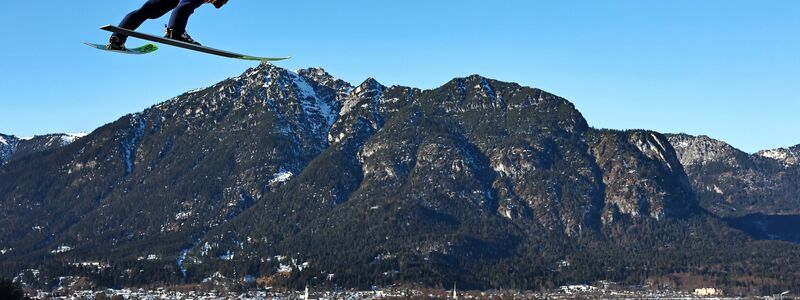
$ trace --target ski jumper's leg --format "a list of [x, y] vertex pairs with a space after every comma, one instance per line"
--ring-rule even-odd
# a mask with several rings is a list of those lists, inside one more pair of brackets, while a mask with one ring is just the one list
[[185, 32], [188, 21], [189, 18], [198, 7], [199, 7], [206, 2], [203, 0], [180, 0], [180, 2], [173, 12], [168, 26], [169, 28], [174, 30], [178, 34], [182, 34]]
[[[141, 8], [130, 13], [123, 19], [119, 26], [119, 27], [131, 30], [135, 30], [148, 19], [157, 19], [176, 7], [180, 0], [149, 0], [143, 4]], [[121, 35], [117, 35], [123, 44], [124, 44], [128, 36]]]

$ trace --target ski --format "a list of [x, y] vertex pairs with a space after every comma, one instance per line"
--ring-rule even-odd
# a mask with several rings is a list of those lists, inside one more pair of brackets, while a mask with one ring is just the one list
[[100, 29], [119, 34], [142, 39], [154, 42], [191, 50], [213, 55], [236, 59], [258, 61], [277, 61], [289, 59], [291, 57], [260, 57], [240, 54], [208, 47], [197, 45], [175, 40], [157, 36], [138, 32], [110, 25], [104, 25]]
[[112, 50], [108, 49], [107, 45], [88, 43], [90, 42], [83, 42], [88, 46], [97, 49], [107, 51], [127, 54], [140, 55], [151, 53], [159, 49], [156, 45], [152, 44], [146, 44], [140, 47], [133, 48], [129, 48], [125, 50]]

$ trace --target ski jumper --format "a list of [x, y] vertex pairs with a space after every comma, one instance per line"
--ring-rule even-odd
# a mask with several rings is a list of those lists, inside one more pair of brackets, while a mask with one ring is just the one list
[[[120, 23], [119, 27], [131, 30], [135, 30], [148, 19], [157, 19], [164, 15], [171, 10], [173, 11], [169, 22], [168, 27], [176, 32], [181, 33], [185, 31], [189, 18], [198, 7], [205, 3], [205, 0], [149, 0], [143, 4], [141, 8], [130, 13]], [[119, 35], [120, 41], [124, 44], [128, 37]]]

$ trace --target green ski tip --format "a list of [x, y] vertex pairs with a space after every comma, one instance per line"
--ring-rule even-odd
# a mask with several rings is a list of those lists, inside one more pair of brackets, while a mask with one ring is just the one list
[[270, 58], [268, 58], [262, 57], [248, 56], [244, 55], [236, 58], [243, 60], [260, 61], [264, 62], [279, 61], [291, 59], [291, 57]]

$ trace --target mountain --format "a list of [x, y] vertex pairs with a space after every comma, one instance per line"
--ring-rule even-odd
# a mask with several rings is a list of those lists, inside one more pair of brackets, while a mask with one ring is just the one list
[[51, 134], [39, 136], [35, 136], [31, 138], [19, 138], [12, 136], [0, 134], [0, 166], [4, 165], [10, 160], [24, 157], [31, 154], [58, 148], [67, 145], [86, 135], [80, 132], [79, 134]]
[[800, 164], [800, 144], [795, 146], [787, 149], [783, 148], [768, 150], [759, 151], [754, 155], [770, 159], [775, 160], [782, 163], [787, 167], [795, 166]]
[[703, 207], [717, 215], [725, 217], [741, 217], [751, 214], [780, 215], [800, 215], [800, 165], [798, 161], [799, 145], [791, 148], [761, 151], [752, 155], [739, 150], [723, 142], [704, 136], [692, 136], [684, 134], [668, 135], [670, 142], [674, 145], [680, 160], [689, 176], [700, 203]]
[[457, 286], [467, 288], [545, 288], [573, 282], [611, 280], [632, 283], [657, 282], [689, 287], [698, 276], [731, 290], [800, 287], [800, 277], [789, 271], [800, 264], [800, 246], [771, 241], [754, 241], [704, 209], [696, 199], [694, 185], [668, 137], [648, 130], [618, 131], [592, 128], [570, 101], [544, 91], [474, 75], [455, 79], [433, 90], [383, 85], [373, 78], [354, 86], [316, 68], [292, 72], [265, 63], [210, 87], [193, 91], [110, 123], [64, 147], [12, 160], [0, 170], [0, 276], [31, 278], [24, 283], [53, 282], [63, 276], [78, 276], [103, 287], [224, 281], [289, 287], [314, 286], [367, 288], [373, 285]]
[[0, 166], [6, 163], [12, 156], [18, 142], [17, 137], [0, 134]]

